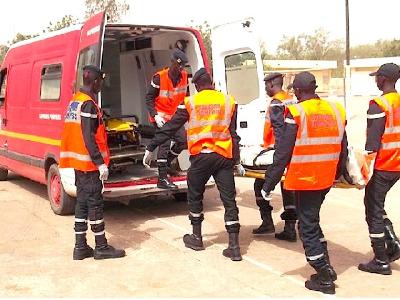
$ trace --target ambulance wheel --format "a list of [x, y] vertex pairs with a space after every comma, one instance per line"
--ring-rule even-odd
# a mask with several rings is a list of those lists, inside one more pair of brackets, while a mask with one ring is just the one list
[[51, 207], [54, 213], [58, 215], [69, 215], [74, 213], [75, 205], [75, 198], [68, 195], [65, 191], [62, 185], [60, 175], [57, 164], [54, 164], [50, 166], [47, 176], [47, 187], [48, 195]]
[[3, 168], [0, 168], [0, 181], [6, 181], [7, 179], [8, 174], [8, 170]]
[[187, 193], [185, 192], [179, 192], [181, 193], [177, 193], [173, 194], [174, 197], [176, 201], [181, 202], [186, 202], [187, 200]]

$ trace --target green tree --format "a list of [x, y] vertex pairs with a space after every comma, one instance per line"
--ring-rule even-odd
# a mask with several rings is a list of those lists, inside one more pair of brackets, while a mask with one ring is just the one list
[[8, 50], [8, 46], [6, 45], [0, 45], [0, 66], [4, 58], [6, 53]]
[[34, 37], [38, 36], [38, 34], [27, 34], [17, 33], [13, 39], [7, 43], [9, 43], [9, 45], [12, 45], [18, 42], [33, 38]]
[[304, 59], [305, 57], [305, 43], [304, 39], [305, 39], [304, 35], [301, 35], [297, 37], [293, 36], [291, 37], [284, 35], [280, 43], [277, 48], [277, 58], [280, 59]]
[[72, 16], [73, 15], [65, 15], [61, 20], [57, 21], [54, 23], [50, 22], [46, 29], [42, 31], [45, 32], [50, 32], [59, 30], [70, 26], [78, 23], [78, 19], [77, 18]]
[[106, 12], [107, 16], [109, 22], [116, 22], [120, 20], [122, 16], [128, 11], [130, 7], [125, 0], [85, 0], [86, 11], [85, 13], [86, 19], [94, 15], [99, 12], [104, 11]]
[[206, 51], [210, 68], [212, 68], [212, 52], [211, 33], [211, 28], [207, 21], [204, 21], [202, 24], [196, 25], [192, 19], [191, 21], [191, 25], [188, 26], [195, 28], [196, 29], [200, 32]]

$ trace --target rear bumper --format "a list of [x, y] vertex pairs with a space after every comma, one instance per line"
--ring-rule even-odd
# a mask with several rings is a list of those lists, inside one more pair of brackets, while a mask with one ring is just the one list
[[[154, 176], [150, 177], [143, 177], [139, 179], [133, 180], [122, 181], [106, 182], [104, 183], [103, 196], [106, 200], [116, 198], [127, 198], [132, 199], [155, 195], [171, 195], [177, 193], [187, 192], [188, 188], [186, 175], [182, 176], [171, 176], [170, 180], [179, 187], [177, 190], [171, 190], [159, 189], [157, 186], [158, 177]], [[69, 196], [76, 197], [75, 175], [73, 169], [60, 169], [61, 179], [64, 189]], [[206, 188], [212, 188], [215, 184], [214, 178], [210, 178], [206, 185]]]

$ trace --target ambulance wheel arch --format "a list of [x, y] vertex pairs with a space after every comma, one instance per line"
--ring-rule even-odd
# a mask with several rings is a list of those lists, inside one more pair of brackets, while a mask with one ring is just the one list
[[53, 162], [55, 163], [51, 164], [47, 172], [46, 171], [47, 177], [47, 188], [48, 196], [50, 203], [52, 209], [55, 214], [62, 215], [69, 215], [74, 213], [76, 199], [67, 194], [61, 182], [61, 178], [59, 170], [57, 163]]

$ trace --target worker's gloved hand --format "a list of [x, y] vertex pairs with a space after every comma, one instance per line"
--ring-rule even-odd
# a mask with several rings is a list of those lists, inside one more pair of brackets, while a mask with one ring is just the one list
[[148, 151], [150, 150], [145, 150], [145, 153], [143, 159], [143, 164], [146, 168], [150, 168], [151, 163], [153, 159], [153, 152]]
[[246, 172], [245, 168], [241, 165], [243, 164], [237, 164], [236, 166], [235, 164], [235, 169], [238, 175], [240, 176], [244, 176]]
[[99, 179], [103, 181], [107, 180], [109, 175], [109, 170], [106, 164], [103, 164], [99, 166], [98, 169], [100, 173]]
[[164, 117], [163, 119], [160, 115], [156, 114], [154, 117], [156, 123], [158, 128], [164, 127], [163, 126], [166, 122], [165, 123]]
[[272, 197], [270, 192], [267, 193], [267, 192], [262, 189], [261, 192], [262, 196], [264, 199], [264, 200], [268, 201], [272, 200]]

